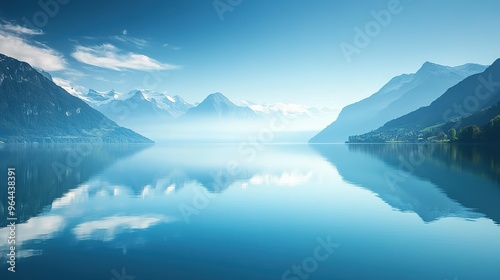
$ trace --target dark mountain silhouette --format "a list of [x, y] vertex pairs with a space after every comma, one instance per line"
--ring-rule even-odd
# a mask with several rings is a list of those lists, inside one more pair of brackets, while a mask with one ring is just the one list
[[0, 54], [0, 141], [7, 142], [119, 142], [144, 143], [152, 141], [128, 129], [119, 126], [78, 98], [71, 95], [26, 63]]

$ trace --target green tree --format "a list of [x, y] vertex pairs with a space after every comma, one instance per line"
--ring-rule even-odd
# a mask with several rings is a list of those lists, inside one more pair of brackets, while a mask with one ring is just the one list
[[486, 126], [485, 125], [484, 132], [485, 140], [490, 141], [496, 141], [500, 140], [500, 115], [497, 115], [497, 116], [490, 120]]
[[451, 128], [448, 132], [448, 137], [452, 143], [453, 142], [454, 142], [458, 140], [457, 135], [456, 129], [455, 128]]
[[461, 130], [458, 137], [460, 142], [476, 142], [480, 141], [482, 137], [482, 133], [480, 128], [476, 125], [472, 125], [467, 127], [466, 127]]

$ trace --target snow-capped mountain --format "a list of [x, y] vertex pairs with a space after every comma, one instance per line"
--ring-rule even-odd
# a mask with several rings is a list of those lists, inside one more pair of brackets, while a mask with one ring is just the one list
[[183, 120], [189, 120], [201, 118], [205, 120], [209, 119], [226, 121], [229, 120], [256, 120], [260, 119], [258, 115], [253, 111], [249, 108], [236, 105], [227, 98], [227, 97], [220, 93], [214, 93], [207, 96], [201, 103], [194, 107], [188, 110], [185, 115], [181, 116]]
[[[173, 96], [150, 90], [135, 90], [124, 93], [113, 91], [102, 92], [90, 89], [87, 93], [83, 94], [73, 88], [68, 88], [72, 94], [78, 97], [120, 125], [131, 128], [152, 138], [156, 135], [164, 139], [193, 138], [206, 137], [210, 134], [218, 136], [223, 135], [228, 136], [235, 132], [240, 135], [260, 130], [270, 125], [272, 119], [277, 117], [287, 125], [281, 133], [294, 133], [293, 138], [298, 133], [318, 130], [324, 127], [335, 119], [338, 111], [327, 108], [320, 109], [297, 104], [275, 103], [257, 104], [251, 101], [238, 101], [234, 103], [221, 93], [214, 93], [209, 95], [201, 102], [194, 105], [187, 102], [178, 95]], [[62, 81], [59, 81], [60, 86], [72, 87]], [[308, 134], [307, 138], [313, 136]]]
[[116, 94], [114, 90], [107, 92], [98, 92], [92, 89], [90, 89], [85, 97], [85, 99], [89, 104], [98, 106], [101, 105], [108, 103], [116, 99], [118, 99], [118, 95]]
[[149, 124], [159, 122], [159, 123], [176, 118], [182, 115], [193, 106], [185, 101], [179, 96], [171, 96], [161, 93], [149, 90], [135, 90], [125, 93], [120, 93], [113, 90], [106, 92], [101, 92], [90, 89], [86, 95], [79, 94], [78, 96], [94, 108], [98, 110], [102, 113], [116, 122], [125, 126], [134, 127], [145, 123]]
[[193, 105], [187, 102], [182, 98], [178, 95], [172, 96], [157, 92], [149, 90], [143, 90], [141, 91], [147, 100], [154, 100], [158, 107], [169, 112], [173, 117], [177, 118], [186, 113], [189, 109], [193, 107]]

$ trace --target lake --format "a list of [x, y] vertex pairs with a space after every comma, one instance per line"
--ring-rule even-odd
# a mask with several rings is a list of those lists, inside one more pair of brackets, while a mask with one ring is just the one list
[[[247, 145], [186, 144], [141, 146], [137, 145], [0, 145], [0, 170], [1, 194], [0, 225], [1, 279], [112, 279], [116, 280], [195, 279], [447, 279], [500, 279], [500, 148], [493, 146], [436, 144], [432, 145], [396, 144], [370, 145]], [[9, 230], [7, 219], [7, 168], [16, 168], [16, 273], [9, 272]]]

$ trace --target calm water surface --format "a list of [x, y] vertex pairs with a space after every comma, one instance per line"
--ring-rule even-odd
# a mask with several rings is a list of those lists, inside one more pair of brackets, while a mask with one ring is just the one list
[[[96, 145], [46, 146], [2, 145], [0, 149], [0, 180], [2, 187], [0, 211], [0, 279], [113, 279], [117, 280], [236, 279], [500, 279], [500, 153], [498, 148], [489, 146], [417, 145], [272, 145], [266, 146], [204, 145], [106, 146]], [[7, 185], [7, 167], [16, 167], [17, 260], [15, 274], [8, 271]]]

